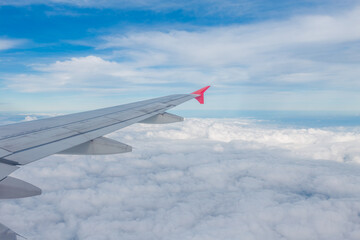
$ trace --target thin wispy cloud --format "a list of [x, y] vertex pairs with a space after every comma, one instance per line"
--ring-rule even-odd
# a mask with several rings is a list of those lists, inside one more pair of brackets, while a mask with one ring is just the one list
[[105, 60], [100, 57], [92, 56], [86, 56], [88, 57], [72, 58], [70, 60], [60, 61], [51, 64], [35, 65], [31, 66], [37, 73], [27, 74], [20, 74], [10, 75], [6, 77], [8, 87], [19, 91], [28, 92], [70, 91], [79, 91], [84, 90], [97, 92], [102, 90], [106, 92], [109, 91], [119, 91], [118, 87], [115, 90], [113, 86], [121, 86], [126, 83], [128, 85], [123, 89], [129, 89], [134, 84], [139, 84], [150, 83], [155, 84], [166, 83], [166, 73], [162, 73], [155, 70], [147, 69], [143, 71], [137, 66], [130, 63], [122, 63]]
[[[235, 67], [240, 71], [251, 81], [275, 81], [292, 82], [327, 81], [336, 80], [340, 75], [353, 72], [353, 77], [358, 75], [358, 68], [354, 68], [354, 64], [343, 63], [342, 61], [328, 61], [329, 56], [335, 52], [326, 53], [322, 51], [322, 58], [315, 56], [317, 52], [310, 52], [315, 48], [325, 46], [333, 46], [339, 55], [344, 55], [341, 51], [345, 44], [348, 48], [357, 47], [357, 43], [360, 39], [360, 32], [356, 27], [360, 20], [360, 8], [333, 16], [323, 15], [298, 17], [285, 21], [245, 25], [238, 25], [222, 27], [205, 28], [193, 31], [177, 31], [159, 32], [155, 31], [145, 32], [136, 32], [118, 36], [105, 36], [103, 44], [97, 48], [119, 48], [124, 49], [117, 54], [126, 56], [141, 64], [147, 64], [151, 66], [191, 66], [211, 68]], [[234, 82], [241, 82], [235, 74], [232, 78]], [[354, 51], [356, 58], [358, 53]]]
[[[354, 91], [360, 87], [358, 79], [360, 73], [358, 47], [360, 39], [360, 32], [356, 27], [360, 22], [360, 7], [331, 14], [297, 16], [283, 20], [246, 24], [235, 24], [224, 26], [201, 27], [187, 30], [170, 29], [166, 31], [137, 29], [122, 33], [114, 32], [88, 41], [85, 45], [95, 47], [93, 52], [98, 54], [77, 57], [39, 64], [28, 65], [32, 73], [8, 74], [3, 77], [8, 88], [23, 92], [40, 92], [85, 91], [103, 93], [114, 91], [113, 86], [118, 86], [116, 92], [138, 86], [140, 91], [145, 90], [150, 85], [161, 88], [168, 89], [169, 84], [176, 85], [186, 84], [194, 87], [210, 84], [215, 86], [222, 94], [236, 95], [239, 91], [259, 99], [266, 96], [270, 105], [279, 107], [279, 102], [288, 102], [300, 109], [306, 109], [312, 105], [316, 109], [325, 108], [323, 99], [338, 98], [333, 101], [343, 104], [345, 99], [349, 100], [347, 105], [352, 109], [356, 108]], [[298, 106], [305, 91], [314, 104]], [[247, 101], [250, 108], [253, 101], [249, 97]], [[236, 102], [231, 107], [237, 109]], [[254, 108], [259, 109], [258, 104], [254, 104]], [[336, 110], [345, 108], [336, 106]], [[316, 96], [321, 96], [320, 102]], [[81, 42], [76, 43], [81, 46]]]
[[310, 1], [306, 0], [294, 1], [290, 1], [280, 0], [275, 2], [271, 2], [263, 0], [199, 0], [186, 0], [182, 1], [170, 0], [166, 1], [158, 0], [149, 0], [147, 1], [141, 0], [128, 1], [122, 0], [117, 1], [115, 0], [49, 0], [2, 0], [0, 6], [18, 6], [41, 5], [45, 5], [54, 7], [63, 6], [69, 6], [79, 8], [93, 8], [104, 9], [108, 8], [117, 9], [138, 9], [156, 11], [174, 11], [179, 10], [191, 12], [195, 15], [201, 15], [205, 16], [210, 15], [219, 15], [224, 18], [231, 16], [240, 16], [244, 15], [257, 17], [261, 15], [270, 17], [275, 14], [285, 14], [280, 12], [285, 9], [292, 13], [297, 13], [305, 11], [303, 10], [312, 11], [311, 7], [319, 9], [328, 9], [349, 8], [360, 1], [356, 0], [345, 0], [341, 1], [329, 0], [322, 0]]
[[25, 40], [12, 39], [0, 38], [0, 51], [2, 50], [6, 50], [15, 48], [20, 46], [24, 44], [25, 42]]
[[98, 1], [92, 0], [52, 0], [48, 1], [42, 0], [31, 0], [27, 1], [21, 0], [3, 0], [0, 4], [4, 6], [18, 6], [37, 5], [62, 6], [67, 6], [90, 8], [95, 8], [134, 9], [143, 9], [155, 11], [170, 11], [177, 10], [194, 11], [198, 12], [202, 6], [204, 14], [212, 14], [222, 12], [228, 10], [232, 11], [232, 14], [240, 15], [249, 12], [250, 9], [258, 7], [263, 1], [251, 1], [245, 0], [237, 1], [231, 0], [217, 1], [219, 0], [211, 1], [202, 0], [200, 1], [189, 0], [183, 1], [176, 1], [172, 0], [168, 1], [156, 0], [143, 1], [143, 0], [128, 1], [102, 0]]
[[[153, 88], [164, 94], [170, 89], [176, 88], [175, 92], [186, 91], [206, 85], [213, 85], [218, 104], [210, 107], [235, 109], [320, 110], [359, 110], [358, 97], [360, 68], [358, 63], [360, 59], [359, 51], [360, 33], [358, 28], [360, 12], [358, 1], [345, 1], [340, 4], [336, 1], [295, 2], [283, 1], [276, 2], [252, 1], [169, 1], [136, 1], [129, 3], [109, 1], [2, 1], [3, 16], [8, 8], [17, 13], [4, 18], [11, 26], [4, 25], [4, 34], [20, 36], [13, 29], [23, 29], [23, 38], [35, 43], [24, 51], [15, 51], [4, 56], [0, 78], [2, 89], [8, 90], [1, 95], [8, 102], [17, 95], [27, 93], [37, 100], [40, 93], [53, 92], [52, 96], [70, 95], [76, 92], [88, 93], [89, 104], [93, 104], [90, 95], [94, 94], [105, 96], [113, 92], [128, 92], [137, 89], [139, 95], [147, 95]], [[14, 19], [15, 15], [24, 16], [30, 25], [24, 26]], [[41, 111], [34, 100], [32, 108]], [[25, 107], [18, 101], [18, 108]], [[232, 11], [241, 14], [236, 17]], [[45, 26], [46, 30], [42, 31], [40, 26]], [[53, 11], [57, 14], [47, 14]], [[9, 48], [8, 44], [2, 47]]]

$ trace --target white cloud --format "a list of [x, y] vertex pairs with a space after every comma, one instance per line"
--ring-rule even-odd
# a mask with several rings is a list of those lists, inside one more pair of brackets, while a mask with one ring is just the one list
[[[127, 82], [128, 80], [136, 82], [137, 80], [141, 82], [141, 77], [134, 69], [130, 69], [125, 65], [111, 61], [107, 61], [99, 57], [93, 56], [88, 56], [86, 57], [74, 58], [64, 61], [57, 61], [54, 63], [47, 65], [32, 65], [33, 69], [39, 72], [36, 74], [20, 74], [9, 76], [6, 78], [8, 82], [8, 86], [19, 91], [30, 92], [43, 92], [65, 90], [76, 90], [96, 88], [95, 91], [99, 91], [99, 88], [106, 88], [112, 86], [117, 86], [116, 82]], [[113, 88], [108, 90], [115, 90]]]
[[23, 41], [25, 40], [9, 39], [1, 39], [0, 37], [0, 51], [3, 50], [11, 49], [17, 47], [25, 42]]
[[[139, 91], [138, 85], [149, 84], [156, 88], [157, 85], [171, 83], [177, 83], [186, 81], [193, 84], [194, 79], [204, 80], [207, 79], [206, 83], [217, 76], [222, 76], [222, 78], [230, 78], [230, 75], [238, 73], [241, 78], [241, 71], [237, 69], [228, 69], [228, 73], [216, 70], [209, 72], [199, 72], [198, 69], [187, 68], [161, 70], [140, 64], [135, 64], [131, 62], [123, 62], [109, 61], [99, 57], [90, 55], [86, 57], [73, 58], [63, 61], [57, 61], [51, 64], [35, 65], [30, 66], [37, 72], [34, 74], [18, 74], [5, 76], [4, 78], [8, 87], [17, 91], [26, 92], [72, 91], [78, 91], [109, 92], [116, 92], [125, 91], [134, 88]], [[146, 91], [152, 88], [147, 86]], [[245, 80], [247, 76], [242, 76]]]
[[[11, 75], [6, 78], [10, 87], [26, 91], [42, 91], [83, 88], [117, 86], [121, 83], [148, 84], [165, 83], [197, 82], [200, 86], [206, 83], [215, 84], [219, 87], [234, 88], [234, 84], [250, 85], [254, 86], [258, 84], [270, 90], [280, 91], [288, 86], [302, 84], [303, 87], [317, 88], [319, 84], [326, 89], [342, 88], [351, 89], [359, 87], [358, 78], [360, 73], [357, 59], [360, 57], [356, 50], [360, 37], [360, 32], [356, 27], [360, 22], [360, 7], [353, 10], [331, 15], [319, 15], [295, 17], [286, 21], [269, 22], [246, 25], [235, 25], [223, 27], [200, 28], [192, 31], [174, 30], [168, 32], [152, 31], [129, 32], [123, 35], [111, 35], [102, 37], [104, 43], [97, 45], [97, 49], [109, 49], [113, 51], [112, 59], [97, 56], [77, 57], [40, 66], [33, 64], [34, 74]], [[348, 49], [344, 53], [344, 45]]]
[[[360, 32], [356, 27], [360, 22], [360, 7], [353, 10], [331, 15], [312, 15], [295, 17], [289, 20], [260, 23], [245, 25], [236, 25], [220, 27], [201, 28], [193, 31], [177, 30], [166, 32], [153, 31], [147, 32], [132, 32], [122, 35], [104, 36], [104, 43], [98, 48], [123, 48], [120, 54], [128, 56], [140, 64], [174, 66], [191, 66], [199, 71], [203, 69], [210, 70], [214, 68], [225, 74], [231, 69], [235, 69], [242, 74], [231, 74], [232, 83], [245, 81], [268, 83], [274, 82], [297, 83], [301, 82], [305, 83], [310, 82], [344, 83], [353, 86], [359, 74], [357, 61], [349, 62], [342, 61], [343, 56], [359, 58], [358, 51], [342, 53], [344, 43], [350, 49], [357, 46], [360, 36]], [[227, 81], [218, 75], [218, 82]], [[333, 59], [336, 55], [338, 60]]]
[[30, 121], [37, 120], [37, 117], [35, 116], [26, 116], [24, 120], [25, 121]]
[[[207, 85], [215, 86], [212, 91], [219, 97], [214, 103], [216, 108], [242, 109], [343, 110], [358, 110], [358, 97], [360, 68], [359, 63], [360, 57], [358, 49], [360, 38], [360, 32], [356, 27], [360, 22], [360, 7], [352, 10], [329, 14], [300, 16], [285, 20], [242, 25], [218, 26], [188, 30], [148, 31], [141, 30], [103, 36], [102, 43], [93, 45], [100, 54], [77, 57], [50, 63], [30, 65], [31, 73], [21, 74], [8, 74], [3, 77], [6, 88], [18, 92], [33, 92], [66, 91], [87, 92], [91, 94], [104, 94], [136, 91], [142, 95], [154, 91], [163, 91], [175, 87], [179, 89], [175, 92], [181, 92], [180, 86], [187, 89]], [[224, 102], [224, 98], [233, 100]], [[220, 107], [215, 102], [220, 102]]]
[[53, 156], [22, 168], [13, 174], [43, 188], [43, 195], [35, 198], [2, 201], [0, 221], [30, 238], [40, 239], [220, 239], [271, 239], [359, 239], [360, 207], [359, 167], [360, 155], [358, 148], [360, 141], [359, 129], [298, 129], [273, 127], [249, 120], [224, 120], [188, 119], [183, 123], [159, 126], [149, 125], [138, 125], [123, 129], [108, 136], [134, 146], [134, 152], [121, 155], [90, 157], [64, 156]]

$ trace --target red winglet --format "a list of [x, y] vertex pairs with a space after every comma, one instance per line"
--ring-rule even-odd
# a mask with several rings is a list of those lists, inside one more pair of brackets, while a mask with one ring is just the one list
[[200, 104], [204, 104], [204, 92], [211, 86], [207, 86], [205, 87], [200, 89], [190, 94], [196, 94], [201, 96], [196, 97], [196, 100], [198, 100]]

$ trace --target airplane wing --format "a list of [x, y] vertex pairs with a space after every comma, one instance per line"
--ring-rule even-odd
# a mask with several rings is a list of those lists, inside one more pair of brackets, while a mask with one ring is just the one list
[[[181, 94], [173, 95], [112, 107], [44, 119], [1, 126], [0, 127], [0, 199], [7, 199], [27, 197], [41, 194], [41, 189], [21, 180], [7, 176], [22, 166], [53, 154], [68, 154], [89, 155], [112, 154], [131, 152], [132, 148], [125, 144], [102, 136], [136, 123], [161, 124], [183, 121], [183, 118], [166, 112], [168, 110], [191, 99], [196, 98], [202, 105], [204, 102], [204, 92], [211, 86], [207, 86], [190, 94]], [[16, 233], [4, 226], [0, 224], [0, 239], [16, 239]]]
[[209, 86], [189, 94], [180, 94], [167, 96], [123, 105], [67, 115], [32, 121], [0, 126], [0, 199], [26, 197], [41, 194], [41, 190], [25, 182], [8, 176], [10, 174], [21, 166], [54, 154], [67, 154], [90, 155], [113, 154], [131, 152], [132, 148], [125, 144], [103, 137], [105, 135], [135, 123], [161, 124], [183, 121], [183, 118], [166, 112], [168, 110], [191, 99], [196, 98], [202, 105], [204, 92], [209, 88]]

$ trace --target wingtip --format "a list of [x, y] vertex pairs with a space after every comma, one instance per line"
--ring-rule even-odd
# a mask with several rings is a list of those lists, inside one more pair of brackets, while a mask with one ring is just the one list
[[210, 84], [209, 86], [204, 87], [196, 91], [191, 93], [192, 94], [193, 94], [200, 95], [194, 98], [201, 104], [204, 104], [204, 94], [207, 89], [210, 88]]

